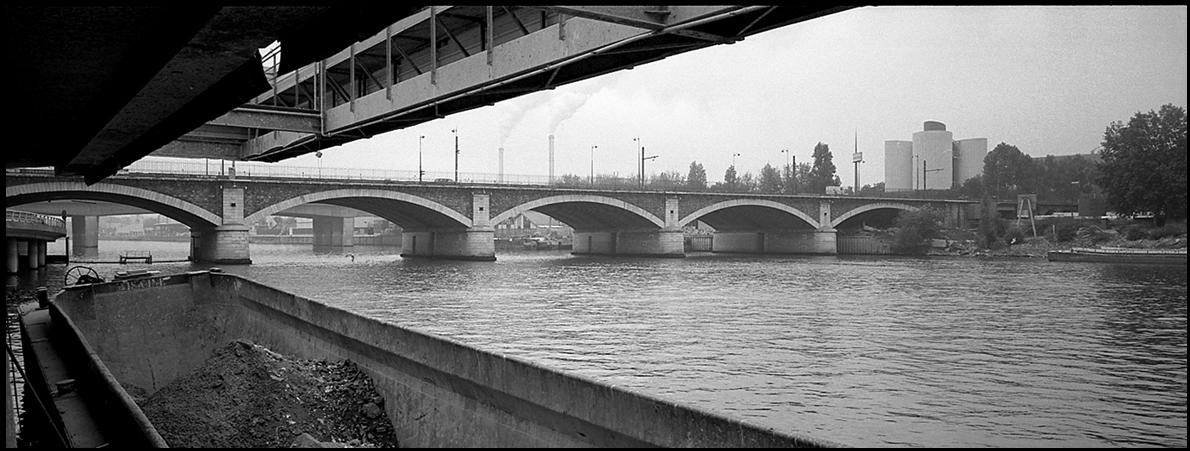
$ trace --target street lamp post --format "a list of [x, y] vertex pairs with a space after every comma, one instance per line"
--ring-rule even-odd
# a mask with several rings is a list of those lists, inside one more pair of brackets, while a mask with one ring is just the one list
[[783, 185], [786, 185], [786, 192], [790, 191], [792, 188], [788, 186], [792, 178], [790, 175], [792, 175], [792, 169], [790, 161], [791, 156], [789, 149], [783, 149], [779, 152], [786, 154], [787, 158], [787, 164], [784, 171], [789, 174], [782, 174], [785, 175], [783, 182]]
[[644, 149], [645, 148], [641, 147], [642, 156], [641, 165], [641, 187], [643, 188], [645, 185], [644, 170], [645, 172], [645, 161], [655, 159], [659, 157], [656, 155], [645, 157], [644, 154]]
[[458, 164], [459, 154], [458, 141], [457, 128], [451, 130], [453, 134], [454, 132], [455, 138], [455, 180], [456, 184], [459, 180], [458, 173]]
[[638, 166], [638, 174], [639, 172], [638, 178], [640, 182], [641, 187], [643, 187], [643, 164], [644, 158], [643, 147], [641, 147], [640, 136], [637, 137], [632, 140], [637, 143], [639, 153], [641, 157], [641, 162]]
[[426, 136], [421, 135], [419, 139], [419, 183], [422, 182], [422, 178], [424, 174], [424, 170], [422, 168], [422, 142]]
[[316, 151], [315, 155], [318, 160], [318, 165], [319, 171], [318, 169], [319, 179], [323, 178], [322, 177], [321, 168], [321, 162], [322, 152], [320, 151]]
[[945, 168], [931, 169], [927, 170], [927, 162], [925, 158], [921, 158], [922, 162], [922, 190], [925, 191], [927, 190], [926, 185], [927, 177], [928, 173], [933, 172], [941, 171]]
[[594, 151], [597, 147], [597, 145], [592, 145], [591, 147], [590, 166], [590, 172], [589, 183], [592, 187], [593, 185], [593, 155]]

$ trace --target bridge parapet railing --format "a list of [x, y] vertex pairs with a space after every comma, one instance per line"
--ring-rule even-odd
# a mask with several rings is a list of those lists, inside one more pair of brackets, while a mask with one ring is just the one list
[[65, 224], [64, 220], [58, 217], [47, 215], [23, 211], [6, 209], [6, 222], [15, 222], [39, 224], [55, 227], [64, 228]]

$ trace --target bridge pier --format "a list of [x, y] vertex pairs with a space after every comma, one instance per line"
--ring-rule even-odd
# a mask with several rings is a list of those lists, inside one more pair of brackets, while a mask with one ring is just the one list
[[793, 254], [836, 255], [837, 251], [836, 230], [771, 230], [736, 232], [715, 232], [712, 242], [712, 252], [731, 253], [772, 254]]
[[205, 230], [191, 231], [191, 260], [205, 262], [221, 264], [251, 264], [249, 249], [249, 228], [244, 225], [224, 225]]
[[583, 231], [575, 231], [572, 255], [604, 255], [627, 256], [656, 257], [673, 257], [678, 258], [685, 257], [683, 235], [682, 230], [674, 229], [654, 229], [650, 230]]
[[71, 216], [70, 220], [71, 232], [71, 244], [73, 248], [70, 253], [74, 256], [88, 258], [94, 258], [98, 257], [99, 226], [99, 216], [79, 216]]
[[222, 225], [191, 231], [191, 260], [221, 264], [250, 264], [249, 241], [249, 227], [244, 224], [244, 188], [234, 185], [222, 187]]
[[45, 267], [47, 248], [47, 242], [42, 240], [26, 240], [14, 238], [6, 238], [6, 274], [16, 274], [24, 269], [33, 270]]
[[323, 252], [340, 253], [352, 249], [354, 245], [354, 234], [355, 218], [351, 217], [346, 218], [325, 216], [313, 216], [313, 248], [315, 252]]
[[471, 228], [467, 229], [456, 229], [421, 231], [404, 230], [402, 234], [402, 249], [401, 258], [426, 258], [456, 260], [485, 261], [495, 261], [494, 229], [489, 228]]

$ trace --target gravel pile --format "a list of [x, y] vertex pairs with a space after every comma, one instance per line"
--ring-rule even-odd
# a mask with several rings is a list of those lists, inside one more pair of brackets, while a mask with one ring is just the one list
[[176, 379], [146, 399], [137, 400], [143, 411], [171, 447], [394, 447], [398, 445], [382, 400], [371, 380], [350, 361], [334, 362], [291, 359], [248, 341], [236, 340], [218, 349], [197, 369]]

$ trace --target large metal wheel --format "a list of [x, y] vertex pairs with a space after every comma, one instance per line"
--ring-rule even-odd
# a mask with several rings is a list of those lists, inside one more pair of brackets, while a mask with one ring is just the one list
[[70, 286], [78, 284], [84, 284], [99, 283], [104, 281], [98, 274], [96, 271], [89, 267], [83, 266], [74, 266], [67, 271], [65, 275], [64, 286]]

